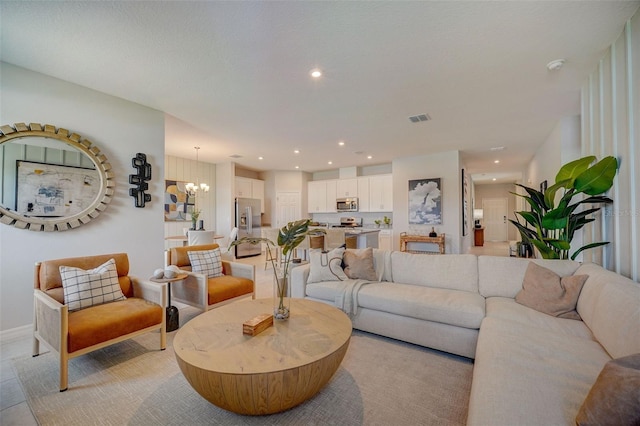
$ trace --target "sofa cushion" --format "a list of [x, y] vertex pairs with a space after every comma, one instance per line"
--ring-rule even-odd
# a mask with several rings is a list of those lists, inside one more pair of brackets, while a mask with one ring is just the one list
[[515, 302], [513, 298], [491, 297], [486, 299], [486, 316], [518, 323], [547, 330], [562, 335], [573, 336], [593, 340], [595, 339], [590, 329], [586, 326], [584, 322], [554, 317], [527, 307]]
[[63, 286], [65, 303], [68, 307], [69, 312], [75, 311], [93, 306], [115, 301], [126, 299], [122, 291], [119, 282], [115, 261], [113, 258], [95, 268], [87, 270], [75, 267], [61, 265], [59, 268]]
[[581, 407], [576, 418], [577, 426], [598, 425], [640, 425], [640, 353], [630, 356], [616, 359], [607, 363], [599, 375]]
[[191, 272], [198, 273], [204, 274], [208, 278], [213, 278], [223, 276], [223, 272], [221, 255], [219, 247], [211, 250], [207, 250], [189, 251], [187, 252], [191, 266]]
[[478, 273], [477, 256], [468, 254], [428, 255], [393, 251], [391, 255], [392, 271], [393, 282], [397, 283], [408, 284], [478, 293]]
[[164, 310], [161, 306], [139, 298], [132, 297], [125, 300], [95, 306], [71, 313], [68, 318], [68, 349], [70, 353], [125, 335], [162, 323]]
[[561, 260], [529, 259], [508, 257], [490, 256], [478, 256], [478, 262], [479, 284], [479, 292], [485, 297], [507, 297], [514, 298], [522, 288], [522, 283], [529, 263], [534, 262], [539, 265], [551, 270], [562, 277], [572, 275], [580, 265], [578, 262], [567, 260]]
[[341, 265], [345, 248], [339, 247], [327, 252], [317, 249], [310, 250], [309, 256], [310, 260], [310, 271], [307, 283], [312, 283], [326, 281], [344, 280], [348, 279], [343, 270]]
[[556, 273], [533, 262], [529, 262], [522, 285], [523, 287], [515, 298], [516, 302], [528, 307], [555, 317], [578, 320], [581, 318], [575, 309], [579, 295], [584, 283], [588, 277], [587, 275], [574, 275], [561, 277]]
[[361, 279], [371, 281], [377, 281], [377, 276], [374, 265], [373, 254], [373, 248], [368, 248], [364, 249], [346, 249], [343, 256], [344, 272], [349, 279]]
[[613, 358], [619, 358], [640, 352], [640, 298], [640, 284], [595, 264], [588, 263], [581, 266], [576, 273], [589, 275], [578, 300], [577, 310], [585, 323], [591, 330], [596, 338]]
[[340, 293], [342, 288], [342, 282], [338, 281], [325, 281], [306, 285], [306, 296], [321, 300], [325, 300], [334, 305], [336, 298]]
[[474, 329], [478, 329], [485, 315], [485, 300], [479, 294], [463, 291], [393, 283], [373, 283], [362, 286], [357, 297], [359, 307], [420, 319]]
[[505, 425], [566, 425], [575, 424], [576, 414], [603, 366], [611, 359], [599, 343], [595, 341], [566, 335], [516, 322], [488, 317], [483, 321], [478, 338], [467, 422], [468, 426]]
[[254, 289], [254, 284], [252, 280], [246, 278], [231, 276], [219, 276], [221, 277], [209, 278], [208, 281], [208, 304], [210, 305], [244, 295], [251, 294]]

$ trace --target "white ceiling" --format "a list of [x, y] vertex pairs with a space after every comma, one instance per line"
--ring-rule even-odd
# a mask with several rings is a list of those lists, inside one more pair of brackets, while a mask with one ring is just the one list
[[[201, 146], [200, 160], [214, 163], [232, 161], [246, 168], [257, 170], [293, 170], [295, 165], [308, 172], [391, 162], [393, 158], [453, 150], [462, 151], [470, 173], [513, 177], [521, 172], [561, 117], [580, 114], [580, 87], [638, 7], [639, 1], [554, 1], [292, 2], [210, 2], [0, 1], [1, 60], [164, 111], [168, 115], [165, 153], [194, 159], [194, 145]], [[547, 71], [545, 64], [561, 57], [567, 62], [560, 71]], [[427, 112], [433, 120], [414, 124], [407, 117]], [[318, 66], [325, 74], [320, 80], [311, 80], [309, 71]], [[496, 146], [507, 147], [499, 153], [489, 151]]]

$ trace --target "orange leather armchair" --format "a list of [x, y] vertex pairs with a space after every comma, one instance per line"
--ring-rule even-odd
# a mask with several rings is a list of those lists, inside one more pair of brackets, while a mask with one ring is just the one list
[[[165, 307], [167, 300], [167, 291], [166, 284], [158, 284], [147, 281], [142, 281], [128, 275], [130, 266], [126, 253], [113, 254], [51, 260], [36, 263], [34, 279], [34, 331], [33, 356], [39, 355], [41, 343], [59, 354], [60, 376], [60, 392], [65, 391], [68, 386], [68, 359], [82, 355], [151, 331], [159, 331], [160, 349], [166, 349]], [[126, 299], [93, 306], [70, 312], [64, 300], [64, 294], [59, 266], [69, 266], [86, 270], [96, 268], [112, 258], [115, 260], [119, 284]]]
[[[255, 266], [232, 261], [222, 260], [223, 276], [214, 278], [208, 278], [203, 274], [192, 272], [188, 251], [210, 250], [217, 248], [218, 244], [174, 247], [167, 251], [166, 265], [175, 265], [189, 274], [184, 280], [172, 283], [172, 300], [196, 307], [205, 311], [238, 300], [249, 297], [255, 298]], [[223, 253], [227, 250], [221, 249]]]

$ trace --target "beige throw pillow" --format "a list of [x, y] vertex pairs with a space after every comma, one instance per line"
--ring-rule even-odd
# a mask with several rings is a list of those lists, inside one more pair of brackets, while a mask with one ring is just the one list
[[309, 277], [306, 283], [313, 283], [327, 281], [342, 281], [348, 279], [343, 270], [341, 265], [343, 256], [345, 249], [340, 247], [327, 252], [322, 251], [319, 249], [314, 249], [310, 250], [310, 268]]
[[367, 248], [365, 249], [347, 249], [345, 252], [343, 257], [344, 271], [347, 277], [351, 279], [361, 279], [371, 281], [377, 281], [377, 277], [374, 265], [373, 256], [373, 248]]
[[588, 277], [587, 275], [577, 275], [561, 277], [554, 272], [533, 262], [530, 262], [526, 271], [523, 283], [523, 288], [515, 297], [516, 302], [528, 307], [547, 314], [556, 317], [580, 320], [581, 318], [575, 309], [579, 295], [584, 284]]
[[62, 281], [65, 303], [68, 307], [69, 312], [75, 311], [92, 306], [126, 299], [120, 287], [115, 260], [112, 258], [103, 264], [91, 270], [84, 270], [80, 268], [67, 266], [60, 266], [59, 269]]
[[576, 417], [576, 424], [580, 426], [595, 425], [640, 425], [640, 354], [636, 354], [612, 360], [605, 365], [582, 405]]
[[220, 277], [224, 275], [222, 266], [221, 253], [219, 247], [211, 250], [207, 250], [187, 251], [193, 272], [203, 274], [210, 278]]

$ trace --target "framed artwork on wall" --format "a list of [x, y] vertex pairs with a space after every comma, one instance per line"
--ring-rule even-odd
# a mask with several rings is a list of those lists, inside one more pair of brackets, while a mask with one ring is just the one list
[[173, 180], [165, 180], [164, 207], [164, 215], [165, 221], [187, 221], [191, 220], [191, 214], [194, 210], [195, 206], [195, 197], [190, 197], [185, 190], [186, 182], [184, 182]]
[[469, 219], [468, 221], [469, 203], [469, 185], [467, 177], [463, 168], [462, 170], [462, 235], [464, 236], [468, 235]]
[[426, 225], [438, 225], [442, 224], [442, 209], [441, 186], [441, 178], [430, 178], [426, 179], [409, 180], [408, 196], [409, 202], [409, 224]]
[[95, 169], [63, 165], [17, 160], [16, 199], [16, 211], [26, 217], [63, 217], [72, 216], [81, 212], [93, 203], [99, 190], [101, 184], [99, 172]]

